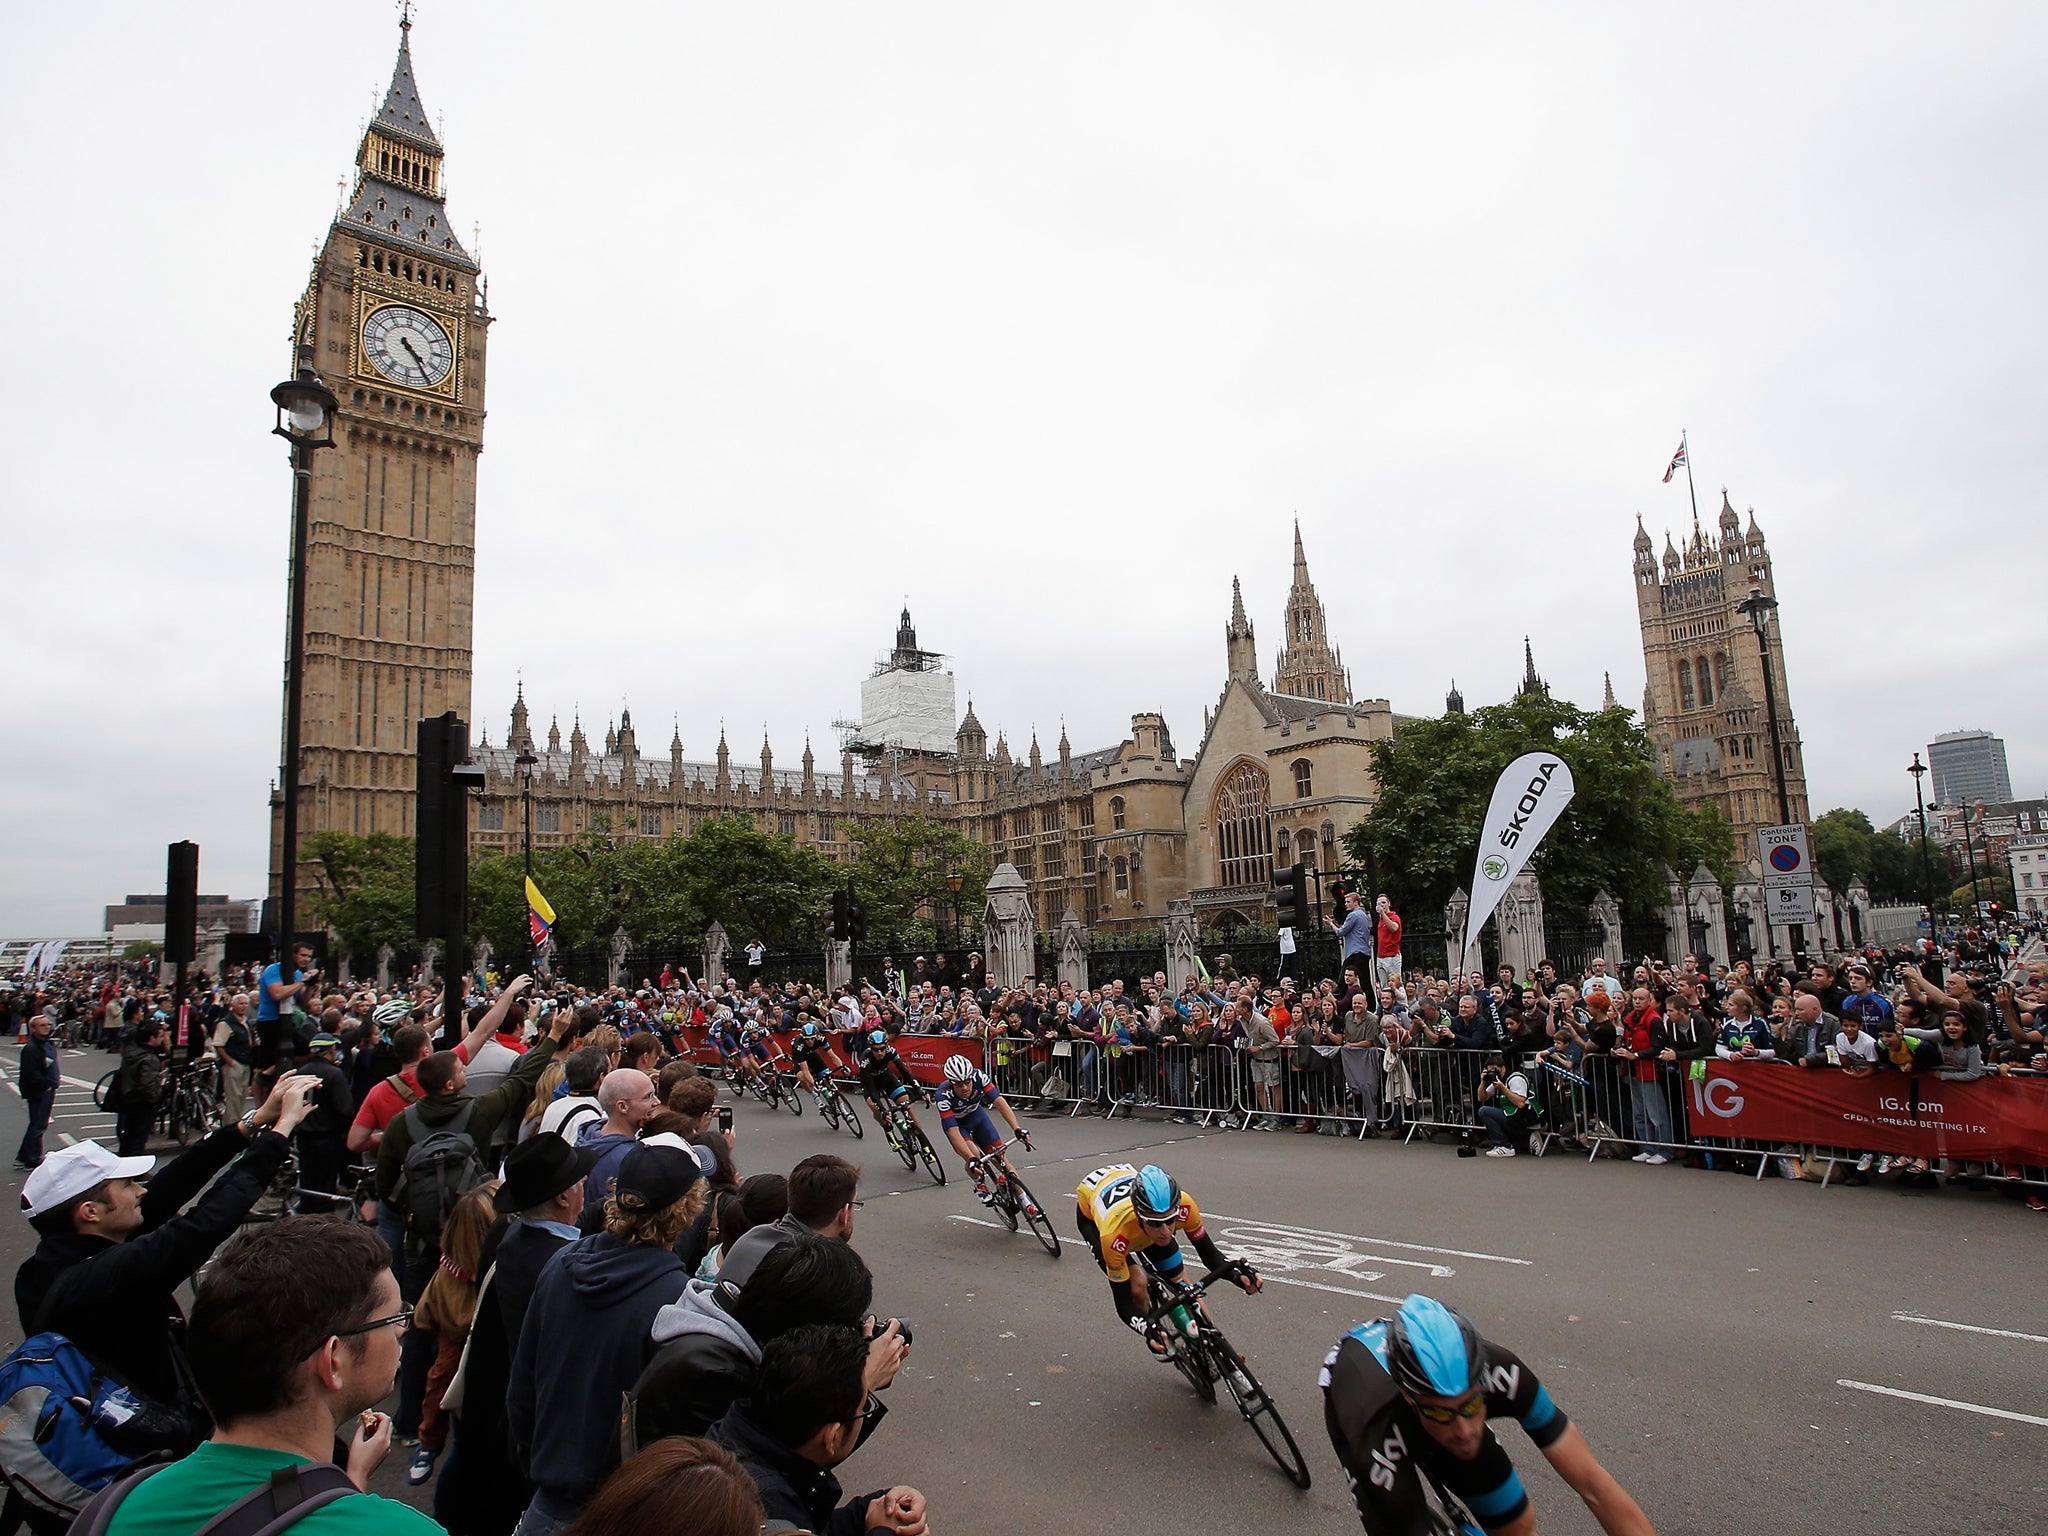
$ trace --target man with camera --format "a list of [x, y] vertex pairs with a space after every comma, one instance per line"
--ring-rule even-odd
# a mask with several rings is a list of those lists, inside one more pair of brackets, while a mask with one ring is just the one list
[[1529, 1107], [1531, 1087], [1528, 1077], [1521, 1071], [1510, 1072], [1497, 1054], [1482, 1069], [1477, 1093], [1478, 1117], [1486, 1128], [1490, 1144], [1485, 1155], [1500, 1158], [1515, 1157], [1518, 1151], [1529, 1151], [1529, 1137], [1535, 1118]]

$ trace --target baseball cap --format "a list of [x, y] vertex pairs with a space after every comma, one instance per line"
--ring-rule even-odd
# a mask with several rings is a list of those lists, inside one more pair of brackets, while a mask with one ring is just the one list
[[24, 1180], [21, 1203], [31, 1217], [61, 1206], [109, 1180], [139, 1178], [155, 1169], [155, 1159], [150, 1155], [122, 1158], [93, 1141], [83, 1141], [51, 1154]]
[[340, 1043], [337, 1037], [330, 1033], [322, 1032], [313, 1037], [308, 1043], [308, 1050], [313, 1051], [338, 1048]]
[[635, 1144], [621, 1160], [612, 1193], [622, 1211], [636, 1213], [661, 1211], [681, 1200], [705, 1174], [696, 1149], [671, 1133], [662, 1133]]

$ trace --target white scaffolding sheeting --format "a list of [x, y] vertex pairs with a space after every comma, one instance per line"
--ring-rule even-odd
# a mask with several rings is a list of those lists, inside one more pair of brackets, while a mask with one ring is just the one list
[[954, 751], [957, 719], [955, 712], [955, 678], [950, 671], [889, 669], [862, 681], [860, 738], [867, 746], [945, 753]]

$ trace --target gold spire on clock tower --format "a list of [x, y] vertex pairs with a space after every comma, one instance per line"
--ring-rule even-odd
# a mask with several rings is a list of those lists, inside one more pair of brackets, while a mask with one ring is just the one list
[[[333, 448], [314, 455], [310, 521], [299, 823], [302, 840], [327, 830], [412, 835], [416, 722], [450, 710], [470, 719], [477, 463], [482, 448], [487, 312], [481, 269], [454, 233], [445, 207], [444, 152], [415, 79], [407, 14], [387, 92], [358, 144], [354, 189], [329, 231], [294, 315], [292, 366], [315, 368], [340, 401]], [[272, 890], [283, 860], [273, 799]], [[300, 889], [312, 889], [301, 865]]]

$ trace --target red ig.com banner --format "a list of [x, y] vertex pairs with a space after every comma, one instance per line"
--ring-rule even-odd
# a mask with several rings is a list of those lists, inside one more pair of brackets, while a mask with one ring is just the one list
[[1804, 1069], [1778, 1064], [1711, 1061], [1702, 1077], [1686, 1082], [1689, 1139], [1726, 1138], [2048, 1167], [2048, 1079], [1987, 1077], [1968, 1082], [1945, 1081], [1934, 1075], [1881, 1070], [1859, 1078], [1838, 1069]]

